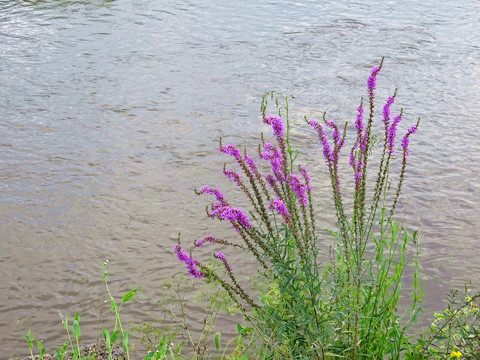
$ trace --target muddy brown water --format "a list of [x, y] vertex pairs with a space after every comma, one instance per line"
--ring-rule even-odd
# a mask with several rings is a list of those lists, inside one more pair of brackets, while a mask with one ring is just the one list
[[[353, 123], [360, 97], [364, 95], [369, 70], [385, 55], [385, 66], [378, 80], [378, 99], [384, 99], [398, 87], [396, 111], [404, 107], [403, 131], [421, 117], [421, 130], [412, 138], [410, 162], [399, 212], [410, 229], [420, 229], [422, 275], [427, 293], [424, 303], [426, 315], [441, 309], [447, 290], [462, 287], [468, 280], [479, 285], [480, 181], [480, 148], [478, 118], [480, 111], [480, 55], [478, 18], [480, 3], [451, 1], [360, 1], [299, 1], [295, 2], [215, 1], [40, 1], [0, 0], [0, 328], [1, 358], [29, 353], [23, 335], [29, 328], [44, 341], [49, 350], [65, 338], [58, 314], [82, 313], [82, 326], [85, 339], [95, 341], [101, 321], [107, 318], [101, 304], [107, 299], [101, 277], [103, 260], [109, 259], [112, 292], [119, 296], [134, 287], [145, 287], [144, 297], [125, 309], [126, 319], [136, 323], [159, 317], [154, 301], [162, 295], [159, 278], [186, 271], [171, 250], [179, 231], [187, 244], [207, 234], [234, 236], [228, 226], [207, 220], [203, 209], [210, 199], [193, 195], [193, 189], [204, 185], [221, 186], [235, 203], [244, 200], [221, 176], [222, 165], [228, 159], [216, 151], [219, 138], [254, 150], [263, 129], [258, 112], [263, 92], [274, 89], [296, 95], [291, 104], [292, 120], [301, 120], [304, 115], [318, 119], [325, 110], [330, 120]], [[311, 130], [299, 126], [291, 132], [302, 153], [300, 160], [312, 169], [319, 227], [333, 227], [328, 183], [320, 149]], [[240, 254], [232, 254], [232, 264], [244, 278], [252, 264]], [[197, 305], [189, 315], [197, 328], [203, 318]]]

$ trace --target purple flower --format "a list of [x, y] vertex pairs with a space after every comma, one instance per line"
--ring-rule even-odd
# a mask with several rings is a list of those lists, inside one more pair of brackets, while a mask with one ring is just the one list
[[269, 203], [269, 208], [273, 210], [274, 209], [278, 214], [282, 216], [284, 220], [286, 225], [293, 225], [293, 224], [291, 220], [291, 215], [284, 203], [281, 199], [277, 198], [275, 199]]
[[408, 149], [409, 145], [409, 138], [406, 136], [404, 136], [402, 140], [401, 146], [404, 148], [406, 155], [409, 155]]
[[231, 208], [228, 204], [222, 203], [217, 203], [212, 205], [212, 211], [210, 215], [213, 218], [217, 218], [221, 220], [229, 220], [234, 228], [238, 231], [239, 229], [238, 224], [239, 224], [247, 228], [251, 228], [250, 222], [247, 216], [243, 212], [243, 211], [237, 208]]
[[365, 132], [361, 138], [360, 139], [360, 150], [364, 153], [365, 153], [367, 145], [368, 139], [368, 133], [366, 130]]
[[417, 124], [408, 129], [407, 134], [403, 137], [401, 145], [402, 146], [404, 150], [404, 154], [405, 160], [406, 162], [406, 159], [409, 154], [409, 136], [412, 134], [416, 133], [418, 125], [419, 124]]
[[326, 121], [326, 126], [334, 130], [332, 136], [333, 139], [334, 149], [331, 149], [327, 136], [322, 126], [312, 119], [309, 123], [311, 126], [315, 128], [319, 136], [319, 138], [323, 146], [323, 153], [327, 166], [329, 166], [329, 163], [333, 163], [335, 167], [338, 162], [339, 157], [339, 153], [344, 144], [344, 141], [336, 124], [331, 121]]
[[363, 121], [363, 117], [364, 109], [362, 105], [360, 105], [357, 109], [358, 112], [355, 124], [355, 127], [357, 131], [357, 134], [361, 134], [364, 128]]
[[362, 170], [361, 172], [362, 168], [360, 166], [359, 169], [361, 171], [356, 171], [354, 175], [355, 183], [356, 187], [359, 187], [361, 183], [362, 177]]
[[393, 96], [391, 96], [387, 98], [387, 101], [383, 108], [383, 121], [385, 125], [386, 129], [389, 125], [390, 119], [390, 108], [393, 103], [394, 103], [395, 99], [395, 97]]
[[257, 169], [257, 166], [255, 162], [250, 156], [246, 155], [245, 157], [245, 161], [253, 173], [255, 173]]
[[[358, 154], [359, 158], [357, 161], [355, 154], [355, 148], [354, 146], [350, 155], [350, 164], [352, 167], [354, 171], [354, 175], [355, 185], [356, 189], [360, 188], [361, 182], [363, 176], [362, 174], [364, 163], [364, 157], [365, 155], [363, 151]], [[363, 141], [364, 137], [361, 137], [361, 141]]]
[[286, 207], [286, 206], [282, 200], [278, 198], [275, 198], [274, 200], [269, 203], [270, 208], [276, 210], [278, 214], [282, 215], [286, 215], [289, 217], [291, 217], [291, 215]]
[[332, 121], [327, 121], [325, 125], [333, 130], [332, 137], [334, 141], [334, 143], [339, 149], [337, 150], [340, 150], [343, 146], [343, 142], [341, 137], [340, 132], [337, 125]]
[[354, 167], [355, 165], [355, 155], [354, 151], [355, 149], [356, 148], [352, 149], [352, 151], [350, 155], [350, 160], [349, 162], [350, 166]]
[[387, 134], [387, 147], [389, 151], [389, 155], [394, 153], [394, 143], [396, 136], [397, 127], [398, 123], [402, 120], [402, 114], [398, 114], [400, 115], [395, 116], [392, 123], [388, 129]]
[[242, 157], [239, 149], [234, 146], [233, 144], [228, 144], [230, 145], [222, 146], [220, 149], [220, 151], [226, 154], [233, 156], [238, 161], [242, 161]]
[[272, 168], [272, 172], [273, 172], [277, 180], [281, 182], [285, 181], [285, 177], [282, 166], [283, 162], [281, 151], [274, 146], [270, 143], [265, 143], [264, 146], [265, 151], [261, 152], [260, 157], [265, 160], [270, 162]]
[[267, 175], [265, 178], [269, 185], [270, 185], [273, 189], [276, 182], [275, 178], [271, 175]]
[[[311, 179], [309, 175], [308, 170], [306, 167], [302, 166], [300, 166], [300, 172], [304, 178], [306, 183], [310, 183], [311, 181]], [[309, 189], [312, 190], [312, 188], [313, 187], [309, 186]]]
[[[357, 109], [357, 115], [355, 125], [356, 130], [357, 134], [357, 138], [356, 142], [351, 151], [349, 164], [353, 167], [354, 173], [355, 184], [357, 189], [359, 188], [361, 183], [364, 160], [368, 137], [367, 131], [365, 131], [363, 121], [364, 110], [363, 103], [363, 98], [361, 103]], [[356, 153], [357, 149], [361, 150]], [[375, 74], [378, 73], [378, 69]]]
[[370, 76], [368, 79], [367, 84], [369, 92], [373, 93], [373, 89], [374, 91], [376, 88], [376, 77], [380, 71], [381, 67], [379, 66], [373, 68]]
[[197, 261], [191, 257], [186, 253], [182, 251], [182, 249], [181, 245], [177, 244], [174, 249], [176, 253], [179, 260], [186, 263], [187, 267], [188, 270], [191, 275], [197, 278], [201, 278], [205, 277], [205, 274], [201, 273], [197, 268]]
[[284, 129], [282, 118], [270, 115], [267, 115], [263, 120], [264, 123], [272, 126], [273, 130], [274, 130], [274, 134], [279, 142], [281, 142], [283, 138], [284, 134], [283, 135]]
[[303, 207], [307, 207], [308, 200], [306, 192], [308, 187], [304, 184], [296, 174], [290, 174], [289, 182], [292, 189], [295, 193], [297, 196], [298, 201]]
[[239, 173], [230, 171], [231, 170], [224, 169], [223, 174], [235, 182], [237, 186], [241, 187], [243, 183]]
[[324, 131], [322, 126], [318, 124], [319, 123], [313, 120], [310, 120], [309, 123], [312, 127], [314, 127], [318, 134], [320, 140], [323, 146], [323, 153], [327, 167], [330, 160], [331, 162], [332, 160], [330, 146], [325, 131]]
[[214, 243], [216, 242], [216, 238], [212, 235], [209, 235], [204, 238], [205, 239], [198, 240], [195, 242], [195, 246], [199, 247], [203, 247], [207, 242]]
[[356, 119], [355, 126], [357, 133], [357, 139], [351, 151], [349, 164], [355, 169], [357, 166], [357, 162], [355, 158], [355, 150], [360, 147], [364, 151], [366, 147], [366, 141], [365, 134], [363, 134], [364, 128], [363, 120], [364, 108], [362, 104], [363, 102], [363, 98], [361, 103], [357, 109], [357, 115]]
[[361, 187], [361, 181], [363, 177], [364, 157], [363, 153], [362, 155], [361, 153], [361, 157], [358, 162], [355, 162], [354, 171], [354, 176], [356, 190], [357, 189]]
[[224, 263], [226, 270], [230, 272], [231, 271], [233, 271], [233, 269], [227, 262], [225, 255], [220, 252], [217, 252], [215, 255], [216, 258], [220, 260], [220, 261]]
[[209, 217], [216, 218], [223, 220], [229, 220], [234, 228], [238, 231], [239, 229], [238, 224], [239, 224], [245, 227], [250, 228], [250, 222], [247, 216], [239, 209], [230, 207], [228, 203], [225, 199], [223, 195], [218, 189], [212, 188], [205, 186], [201, 190], [198, 194], [206, 193], [215, 195], [219, 202], [212, 205], [212, 211]]
[[220, 190], [215, 188], [211, 188], [207, 186], [204, 186], [197, 194], [199, 195], [205, 193], [213, 195], [215, 195], [218, 201], [222, 203], [226, 203], [224, 196], [220, 191]]

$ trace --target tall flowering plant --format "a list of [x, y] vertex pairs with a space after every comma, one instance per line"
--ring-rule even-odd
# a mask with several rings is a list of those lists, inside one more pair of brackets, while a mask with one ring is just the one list
[[[290, 125], [288, 113], [288, 97], [276, 92], [267, 93], [262, 100], [263, 123], [272, 128], [273, 141], [267, 141], [263, 136], [256, 156], [242, 151], [232, 144], [219, 143], [219, 151], [233, 158], [239, 171], [233, 171], [224, 166], [223, 174], [241, 189], [251, 204], [251, 210], [246, 212], [231, 205], [219, 189], [206, 186], [195, 192], [199, 195], [210, 195], [214, 200], [206, 212], [209, 218], [230, 222], [238, 240], [223, 239], [210, 235], [196, 241], [194, 246], [201, 247], [215, 245], [235, 248], [250, 253], [258, 262], [262, 283], [259, 293], [248, 293], [237, 280], [234, 268], [223, 253], [217, 251], [213, 257], [224, 270], [219, 271], [186, 253], [179, 240], [175, 250], [179, 260], [185, 263], [190, 274], [197, 278], [208, 278], [221, 285], [263, 339], [266, 353], [277, 358], [309, 358], [328, 359], [334, 354], [354, 359], [389, 356], [396, 359], [409, 346], [405, 333], [417, 314], [422, 293], [418, 280], [418, 260], [414, 257], [414, 291], [412, 305], [406, 316], [398, 316], [397, 309], [403, 272], [407, 264], [407, 246], [412, 238], [393, 218], [406, 171], [410, 136], [416, 132], [419, 122], [409, 128], [401, 141], [402, 165], [396, 189], [390, 198], [387, 193], [390, 165], [393, 160], [397, 138], [397, 128], [403, 117], [402, 111], [391, 119], [390, 110], [395, 100], [396, 92], [388, 98], [383, 108], [383, 144], [373, 192], [367, 202], [368, 169], [372, 152], [375, 92], [377, 77], [383, 66], [383, 58], [381, 64], [373, 69], [367, 82], [368, 100], [368, 117], [365, 121], [363, 99], [358, 108], [355, 123], [355, 141], [350, 152], [350, 165], [353, 171], [354, 187], [353, 209], [348, 210], [344, 205], [339, 166], [340, 152], [346, 146], [347, 126], [342, 129], [324, 115], [322, 121], [306, 120], [317, 134], [331, 181], [331, 186], [337, 219], [338, 231], [333, 231], [334, 239], [330, 261], [322, 264], [319, 259], [320, 246], [325, 243], [318, 238], [312, 199], [313, 186], [308, 170], [305, 166], [294, 167], [297, 155], [290, 146]], [[277, 96], [278, 116], [265, 114], [269, 100]], [[279, 106], [278, 98], [283, 99], [284, 107]]]

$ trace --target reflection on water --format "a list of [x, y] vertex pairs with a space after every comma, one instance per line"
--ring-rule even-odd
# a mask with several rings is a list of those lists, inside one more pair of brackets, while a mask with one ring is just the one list
[[[155, 293], [159, 277], [184, 270], [173, 257], [172, 246], [178, 233], [191, 240], [212, 232], [230, 237], [230, 229], [204, 220], [204, 200], [193, 195], [192, 189], [206, 184], [226, 187], [219, 175], [225, 158], [216, 152], [218, 138], [255, 149], [262, 126], [257, 117], [262, 92], [273, 89], [295, 94], [292, 117], [320, 117], [325, 109], [332, 120], [353, 122], [360, 97], [364, 95], [368, 70], [386, 55], [385, 67], [379, 81], [378, 98], [386, 98], [398, 86], [397, 103], [403, 105], [407, 128], [422, 116], [421, 129], [412, 142], [412, 154], [404, 189], [404, 200], [399, 207], [410, 227], [421, 229], [422, 263], [428, 296], [425, 303], [427, 313], [436, 310], [449, 287], [462, 287], [467, 279], [479, 283], [480, 266], [476, 260], [479, 229], [480, 173], [479, 131], [475, 114], [480, 111], [479, 29], [474, 15], [480, 10], [478, 3], [398, 2], [301, 1], [294, 3], [235, 2], [133, 1], [0, 1], [0, 152], [0, 271], [0, 325], [5, 353], [26, 353], [21, 334], [31, 326], [51, 350], [62, 333], [57, 314], [83, 312], [84, 334], [97, 334], [96, 310], [105, 297], [101, 281], [101, 262], [111, 259], [112, 289], [120, 295], [132, 287], [143, 286]], [[332, 220], [321, 153], [312, 134], [303, 128], [293, 131], [306, 154], [302, 159], [316, 174], [316, 198], [322, 226], [331, 226]], [[136, 321], [152, 318], [151, 307], [139, 301], [135, 308]], [[241, 201], [241, 196], [231, 190], [232, 201]]]

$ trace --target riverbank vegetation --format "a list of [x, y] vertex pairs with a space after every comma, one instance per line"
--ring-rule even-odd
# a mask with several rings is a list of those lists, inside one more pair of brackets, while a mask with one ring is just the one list
[[[404, 121], [402, 108], [392, 116], [397, 91], [387, 98], [379, 115], [375, 114], [377, 78], [383, 67], [383, 61], [371, 71], [367, 84], [367, 93], [358, 106], [354, 125], [347, 127], [329, 120], [326, 114], [319, 120], [304, 118], [305, 125], [318, 140], [329, 179], [336, 222], [330, 226], [328, 239], [319, 228], [320, 215], [314, 207], [315, 192], [327, 190], [314, 188], [310, 171], [297, 162], [305, 155], [291, 146], [292, 123], [289, 117], [289, 97], [274, 91], [264, 94], [261, 107], [263, 123], [272, 129], [268, 134], [262, 134], [259, 148], [250, 152], [219, 140], [219, 151], [231, 158], [231, 164], [223, 166], [223, 174], [245, 195], [250, 209], [238, 209], [219, 189], [208, 186], [196, 190], [196, 194], [214, 199], [205, 212], [210, 219], [230, 222], [233, 237], [226, 239], [208, 233], [195, 241], [194, 248], [212, 248], [213, 256], [201, 259], [181, 242], [180, 235], [174, 250], [180, 262], [184, 263], [189, 274], [205, 285], [202, 295], [207, 314], [201, 331], [194, 333], [188, 327], [188, 314], [183, 304], [179, 283], [173, 286], [180, 308], [177, 328], [162, 328], [146, 323], [134, 330], [142, 334], [148, 349], [145, 359], [403, 359], [480, 359], [479, 294], [461, 296], [455, 290], [448, 294], [449, 306], [441, 313], [435, 314], [431, 324], [424, 332], [411, 330], [421, 309], [424, 293], [419, 274], [420, 235], [396, 218], [396, 211], [406, 179], [411, 147], [420, 125], [420, 119], [408, 125], [403, 133], [399, 134], [399, 125]], [[108, 289], [106, 267], [104, 280], [116, 320], [112, 332], [103, 328], [102, 333], [109, 358], [113, 358], [114, 345], [119, 344], [124, 350], [123, 357], [130, 360], [129, 333], [122, 325], [119, 314], [121, 307], [135, 295], [135, 290], [128, 292], [118, 304]], [[79, 319], [76, 315], [71, 328], [65, 318], [64, 323], [69, 341], [57, 351], [57, 359], [64, 359], [68, 347], [73, 358], [95, 358], [81, 355], [78, 340], [80, 336]], [[242, 322], [237, 325], [237, 335], [225, 342], [215, 324], [218, 313], [241, 313]], [[243, 265], [230, 260], [231, 251], [244, 253], [257, 261], [258, 271], [248, 284], [238, 278], [236, 270]], [[32, 356], [34, 344], [30, 331], [26, 336]], [[343, 178], [342, 166], [350, 167], [350, 179]], [[342, 152], [346, 152], [348, 161], [341, 162]], [[40, 359], [45, 351], [39, 342]], [[267, 114], [273, 108], [274, 115]]]

